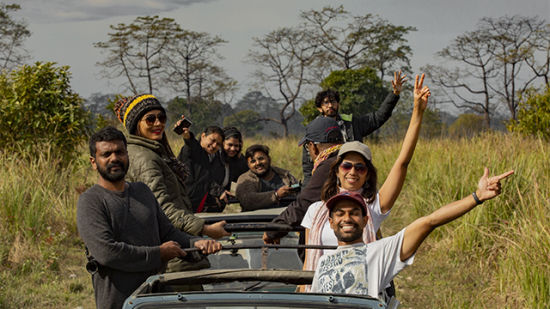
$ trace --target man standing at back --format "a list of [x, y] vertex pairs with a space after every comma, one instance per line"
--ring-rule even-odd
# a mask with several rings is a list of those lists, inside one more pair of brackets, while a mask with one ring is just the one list
[[[98, 182], [79, 197], [77, 209], [77, 225], [79, 233], [87, 248], [88, 263], [87, 268], [91, 273], [97, 308], [121, 308], [124, 301], [131, 293], [151, 275], [158, 273], [167, 261], [176, 257], [185, 257], [185, 253], [180, 247], [190, 247], [189, 236], [174, 227], [159, 206], [155, 197], [148, 187], [142, 183], [126, 183], [125, 177], [129, 164], [126, 139], [120, 131], [112, 127], [107, 127], [92, 135], [89, 143], [92, 167], [99, 172]], [[193, 244], [205, 253], [213, 253], [221, 249], [221, 245], [213, 240], [199, 240]]]
[[[343, 143], [343, 137], [337, 123], [333, 118], [327, 117], [318, 117], [308, 124], [305, 135], [300, 142], [298, 146], [304, 146], [311, 159], [313, 174], [310, 181], [301, 191], [296, 200], [290, 204], [280, 215], [273, 220], [274, 223], [278, 223], [287, 224], [293, 226], [300, 226], [302, 220], [308, 208], [312, 203], [320, 200], [322, 187], [328, 176], [330, 167], [334, 161], [336, 161], [338, 152]], [[285, 236], [287, 232], [266, 232], [263, 237], [264, 243], [278, 243], [281, 237]]]
[[[394, 79], [392, 82], [393, 91], [388, 95], [380, 106], [377, 111], [360, 116], [341, 114], [338, 112], [340, 107], [340, 97], [338, 92], [330, 89], [319, 92], [316, 96], [315, 103], [317, 109], [320, 113], [318, 117], [329, 117], [334, 119], [337, 123], [342, 133], [345, 142], [354, 141], [363, 141], [364, 138], [382, 126], [390, 117], [394, 108], [398, 102], [403, 83], [406, 81], [406, 75], [401, 76], [402, 72], [394, 72]], [[313, 162], [307, 153], [307, 149], [304, 147], [302, 160], [302, 164], [304, 177], [303, 184], [307, 184], [312, 174]]]

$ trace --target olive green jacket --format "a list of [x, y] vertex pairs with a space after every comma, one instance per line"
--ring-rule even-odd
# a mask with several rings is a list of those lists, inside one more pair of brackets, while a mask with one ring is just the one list
[[138, 181], [145, 183], [151, 189], [162, 209], [175, 227], [192, 235], [200, 235], [204, 225], [204, 220], [193, 215], [191, 203], [184, 186], [178, 177], [171, 169], [168, 164], [170, 157], [162, 144], [156, 141], [133, 135], [129, 135], [128, 140], [128, 150], [130, 163], [127, 175], [127, 180], [135, 182]]

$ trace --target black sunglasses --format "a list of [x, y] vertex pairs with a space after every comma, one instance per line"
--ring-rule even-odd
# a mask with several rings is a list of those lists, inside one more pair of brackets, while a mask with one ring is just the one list
[[159, 120], [159, 122], [163, 124], [166, 123], [167, 118], [166, 114], [162, 113], [158, 113], [160, 114], [150, 114], [148, 115], [144, 118], [146, 123], [151, 126], [154, 125], [157, 119]]
[[343, 162], [340, 164], [340, 168], [344, 171], [347, 172], [354, 168], [357, 172], [362, 174], [367, 172], [367, 167], [366, 165], [362, 163], [358, 163], [354, 164], [350, 162]]

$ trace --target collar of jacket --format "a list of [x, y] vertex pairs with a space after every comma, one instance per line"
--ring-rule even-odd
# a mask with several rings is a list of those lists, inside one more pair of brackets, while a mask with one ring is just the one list
[[163, 147], [161, 143], [157, 141], [145, 138], [140, 136], [134, 135], [129, 135], [127, 139], [128, 144], [132, 144], [148, 148], [158, 153], [164, 152], [163, 151]]

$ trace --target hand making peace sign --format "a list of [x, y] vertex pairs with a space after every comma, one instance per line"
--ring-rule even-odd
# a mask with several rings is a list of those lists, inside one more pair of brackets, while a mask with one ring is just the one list
[[427, 108], [428, 98], [431, 94], [430, 90], [427, 86], [423, 86], [424, 78], [425, 78], [425, 74], [421, 74], [420, 78], [420, 80], [418, 75], [416, 75], [414, 89], [414, 108], [423, 111]]

